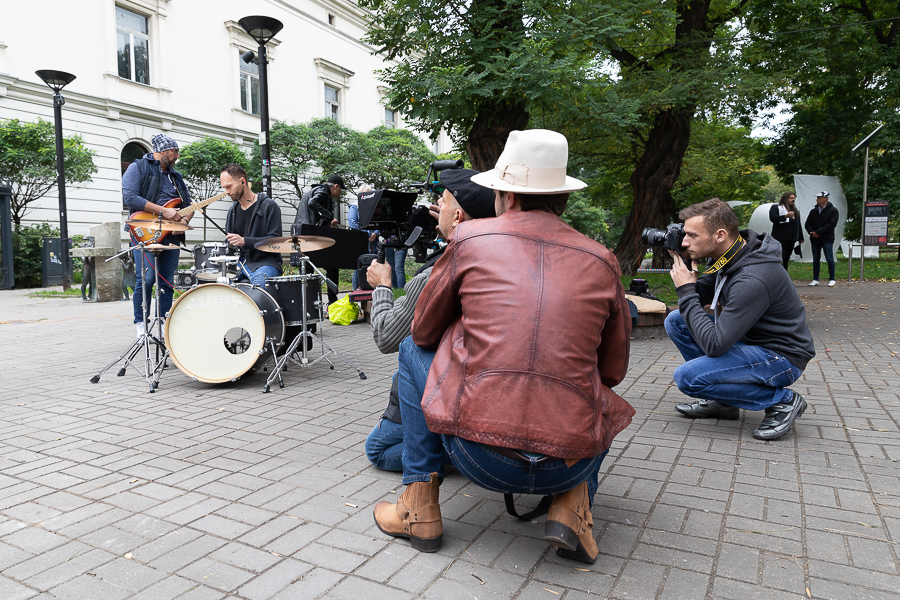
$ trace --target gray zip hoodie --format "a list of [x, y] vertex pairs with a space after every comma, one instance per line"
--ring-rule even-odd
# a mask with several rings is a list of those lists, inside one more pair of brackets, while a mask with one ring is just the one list
[[751, 345], [764, 347], [787, 359], [792, 364], [803, 371], [815, 354], [814, 342], [806, 322], [805, 308], [792, 281], [781, 264], [781, 245], [768, 234], [746, 230], [739, 232], [748, 243], [721, 271], [720, 290], [717, 303], [722, 307], [715, 321], [710, 320], [702, 307], [712, 302], [715, 295], [717, 274], [702, 275], [696, 284], [686, 284], [677, 288], [679, 310], [694, 339], [706, 355], [714, 358], [722, 355], [738, 341]]

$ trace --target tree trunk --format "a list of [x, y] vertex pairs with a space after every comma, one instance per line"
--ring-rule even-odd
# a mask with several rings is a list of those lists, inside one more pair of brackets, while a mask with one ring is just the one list
[[527, 126], [530, 114], [522, 105], [517, 103], [513, 105], [506, 104], [493, 107], [483, 107], [470, 130], [466, 146], [473, 169], [480, 171], [491, 170], [495, 165], [497, 160], [502, 152], [510, 132], [514, 130], [523, 130]]
[[[644, 152], [637, 164], [630, 180], [634, 193], [634, 200], [621, 238], [615, 251], [624, 275], [633, 275], [643, 259], [647, 247], [641, 243], [641, 233], [644, 227], [663, 228], [675, 218], [675, 204], [670, 191], [678, 178], [690, 137], [690, 128], [695, 108], [691, 106], [679, 109], [669, 109], [658, 116], [648, 136]], [[661, 253], [654, 253], [657, 260]]]

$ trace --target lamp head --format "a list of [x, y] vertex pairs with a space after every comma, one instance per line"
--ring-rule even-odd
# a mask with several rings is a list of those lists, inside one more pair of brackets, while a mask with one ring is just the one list
[[243, 18], [238, 21], [239, 25], [260, 45], [264, 45], [269, 41], [283, 28], [283, 24], [278, 20], [270, 17], [262, 16], [249, 16]]
[[49, 87], [58, 94], [63, 88], [74, 80], [76, 76], [66, 72], [54, 70], [39, 70], [35, 72], [42, 80]]
[[249, 50], [242, 54], [241, 55], [242, 61], [248, 64], [254, 63], [256, 58], [254, 51]]

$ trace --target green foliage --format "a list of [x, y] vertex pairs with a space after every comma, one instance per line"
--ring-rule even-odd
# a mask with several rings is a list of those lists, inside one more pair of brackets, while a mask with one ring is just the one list
[[359, 181], [369, 184], [375, 189], [405, 189], [413, 182], [422, 181], [427, 171], [428, 165], [436, 159], [435, 155], [429, 150], [421, 139], [409, 131], [381, 126], [369, 131], [365, 136], [366, 152], [364, 159], [360, 162], [354, 175]]
[[[847, 198], [850, 217], [861, 213], [864, 151], [850, 152], [853, 147], [881, 123], [885, 127], [871, 142], [869, 173], [869, 198], [890, 201], [892, 221], [900, 217], [900, 183], [894, 175], [900, 168], [900, 120], [897, 113], [900, 96], [900, 47], [895, 40], [900, 26], [896, 3], [860, 0], [836, 2], [820, 0], [778, 0], [773, 2], [757, 0], [747, 24], [751, 31], [780, 32], [806, 28], [839, 27], [826, 30], [807, 31], [801, 34], [763, 37], [756, 40], [745, 50], [750, 64], [756, 71], [774, 70], [783, 84], [771, 102], [783, 101], [791, 106], [792, 117], [781, 126], [767, 153], [767, 160], [784, 180], [796, 173], [834, 175], [839, 178]], [[848, 222], [845, 234], [849, 239], [860, 239], [860, 221], [856, 218]]]
[[42, 275], [41, 252], [44, 237], [60, 237], [60, 229], [52, 228], [47, 222], [34, 225], [18, 227], [13, 231], [13, 246], [15, 285], [18, 288], [40, 287], [42, 283]]
[[180, 151], [180, 157], [176, 167], [182, 174], [194, 200], [201, 200], [214, 196], [220, 188], [220, 176], [222, 167], [230, 163], [240, 164], [249, 173], [250, 160], [237, 144], [209, 136], [186, 145]]
[[672, 195], [679, 209], [715, 196], [726, 202], [735, 200], [752, 202], [758, 205], [765, 197], [764, 187], [769, 183], [769, 176], [760, 165], [764, 148], [761, 142], [750, 137], [750, 128], [734, 127], [720, 123], [695, 119], [691, 128], [691, 140], [685, 155], [680, 176], [672, 190]]
[[768, 177], [768, 181], [763, 189], [764, 195], [762, 203], [776, 203], [780, 202], [781, 197], [785, 192], [794, 191], [793, 183], [787, 183], [780, 178], [776, 173], [773, 167], [767, 166], [762, 169]]
[[[36, 123], [23, 122], [16, 119], [0, 121], [0, 174], [9, 177], [12, 183], [12, 219], [17, 228], [26, 214], [30, 204], [47, 194], [57, 183], [55, 139], [53, 123], [39, 119]], [[81, 135], [71, 135], [63, 138], [63, 150], [66, 181], [67, 185], [89, 182], [97, 169], [93, 161], [96, 152], [85, 147]]]
[[587, 196], [579, 191], [570, 195], [567, 205], [562, 217], [572, 227], [591, 238], [606, 243], [609, 230], [609, 226], [607, 222], [608, 212], [600, 207], [593, 205]]

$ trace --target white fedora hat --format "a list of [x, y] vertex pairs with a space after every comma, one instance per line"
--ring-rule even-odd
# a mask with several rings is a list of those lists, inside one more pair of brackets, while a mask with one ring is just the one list
[[560, 133], [542, 129], [521, 131], [515, 130], [510, 133], [505, 147], [494, 169], [472, 176], [471, 180], [479, 185], [496, 190], [525, 194], [549, 194], [569, 192], [585, 188], [588, 184], [566, 175], [568, 152], [567, 139]]

